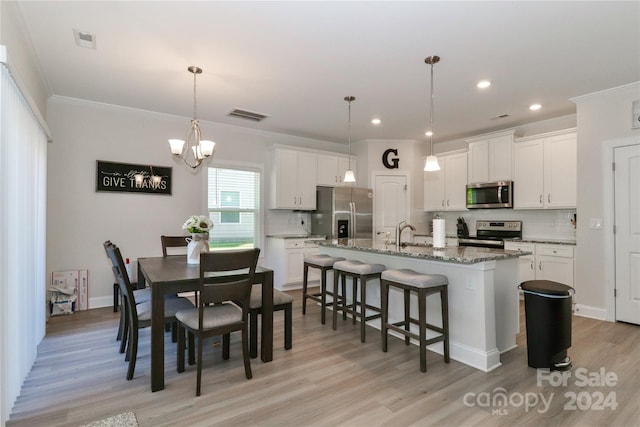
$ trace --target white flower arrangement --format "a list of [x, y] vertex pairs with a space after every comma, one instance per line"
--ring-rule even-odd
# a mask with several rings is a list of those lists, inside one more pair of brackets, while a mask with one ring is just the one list
[[201, 215], [199, 216], [195, 215], [188, 218], [185, 222], [182, 227], [183, 230], [187, 230], [188, 232], [193, 234], [198, 233], [207, 233], [214, 227], [213, 223], [209, 217]]

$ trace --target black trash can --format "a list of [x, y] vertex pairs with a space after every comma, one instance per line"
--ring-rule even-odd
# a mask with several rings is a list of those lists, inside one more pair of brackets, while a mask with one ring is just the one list
[[571, 345], [571, 325], [573, 288], [563, 284], [546, 280], [530, 280], [523, 283], [518, 287], [524, 291], [528, 365], [534, 368], [547, 368], [553, 370], [566, 370], [571, 368], [571, 360], [567, 355], [567, 350]]

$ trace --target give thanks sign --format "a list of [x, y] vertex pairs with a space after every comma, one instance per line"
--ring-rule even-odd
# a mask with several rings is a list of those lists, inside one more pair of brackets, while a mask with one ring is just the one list
[[171, 176], [172, 168], [166, 167], [109, 162], [96, 160], [97, 167], [96, 180], [96, 191], [115, 192], [123, 192], [160, 194], [171, 195]]

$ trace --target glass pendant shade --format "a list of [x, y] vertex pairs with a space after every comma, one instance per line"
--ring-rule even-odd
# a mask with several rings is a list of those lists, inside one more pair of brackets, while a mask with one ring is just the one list
[[438, 163], [437, 157], [433, 155], [431, 155], [427, 157], [424, 168], [424, 171], [430, 171], [428, 172], [436, 171], [440, 170], [440, 167]]
[[353, 170], [350, 169], [346, 171], [345, 174], [343, 182], [349, 182], [351, 183], [356, 182], [356, 181]]

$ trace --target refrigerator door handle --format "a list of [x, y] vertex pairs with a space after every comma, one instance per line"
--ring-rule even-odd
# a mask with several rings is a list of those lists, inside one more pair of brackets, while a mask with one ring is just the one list
[[351, 222], [350, 220], [351, 225], [350, 227], [351, 229], [349, 234], [351, 238], [355, 238], [356, 236], [356, 229], [357, 231], [356, 222], [356, 211], [355, 202], [351, 201], [350, 203], [349, 201], [350, 212]]

